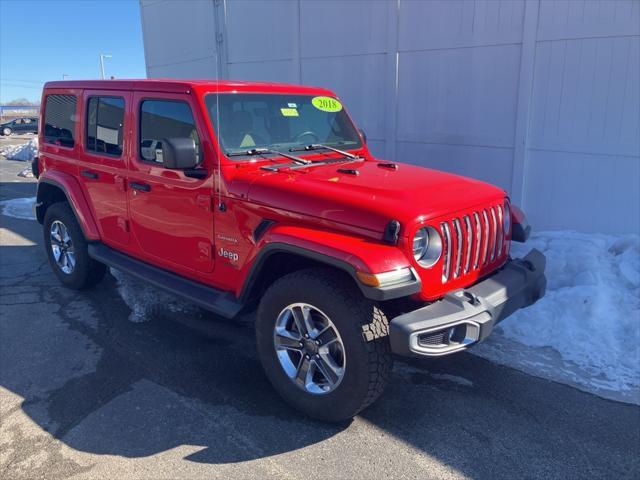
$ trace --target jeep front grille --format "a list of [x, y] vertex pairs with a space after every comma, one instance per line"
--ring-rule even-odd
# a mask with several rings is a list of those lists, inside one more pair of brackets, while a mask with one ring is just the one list
[[502, 256], [507, 246], [504, 236], [503, 220], [504, 216], [502, 206], [496, 205], [471, 212], [460, 217], [455, 217], [440, 224], [443, 241], [443, 258], [442, 281], [444, 283], [484, 267], [492, 263]]

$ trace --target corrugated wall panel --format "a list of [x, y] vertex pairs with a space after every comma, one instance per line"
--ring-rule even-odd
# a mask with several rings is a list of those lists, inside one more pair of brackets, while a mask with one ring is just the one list
[[[144, 38], [145, 60], [149, 77], [153, 67], [171, 67], [179, 73], [182, 69], [186, 75], [189, 71], [189, 65], [207, 59], [211, 59], [215, 62], [216, 54], [215, 31], [216, 31], [214, 13], [210, 2], [205, 0], [186, 2], [178, 0], [162, 0], [164, 1], [145, 2], [141, 4], [141, 14]], [[174, 77], [179, 75], [169, 75]]]
[[591, 37], [640, 35], [640, 3], [636, 0], [545, 0], [540, 3], [539, 27], [537, 37], [539, 41], [548, 40], [584, 38]]
[[400, 161], [424, 165], [470, 176], [494, 183], [510, 191], [514, 149], [524, 8], [524, 1], [464, 1], [400, 2], [398, 44], [399, 55], [397, 103], [397, 156]]
[[497, 46], [401, 53], [399, 63], [399, 96], [398, 141], [411, 141], [446, 144], [509, 147], [513, 147], [520, 50], [518, 45]]
[[451, 48], [500, 44], [512, 44], [521, 42], [524, 7], [524, 0], [489, 0], [485, 1], [467, 0], [433, 0], [429, 1], [401, 1], [399, 20], [399, 50], [417, 50]]
[[622, 157], [565, 152], [543, 151], [532, 151], [527, 179], [527, 213], [533, 225], [539, 228], [550, 229], [573, 229], [590, 232], [623, 232], [636, 233], [640, 232], [640, 164], [638, 157]]
[[[386, 59], [384, 54], [345, 56], [302, 59], [302, 83], [306, 84], [326, 86], [333, 89], [348, 106], [349, 112], [358, 122], [359, 126], [364, 129], [371, 140], [385, 141], [385, 116], [386, 86], [384, 80], [384, 72]], [[360, 78], [360, 82], [353, 82], [354, 77]]]
[[300, 2], [300, 21], [301, 57], [306, 58], [384, 53], [386, 49], [386, 26], [387, 4], [383, 1], [371, 2], [367, 1], [321, 0], [305, 1]]
[[640, 100], [640, 37], [609, 37], [572, 40], [543, 41], [538, 43], [530, 137], [530, 148], [540, 149], [622, 155], [638, 155], [640, 140], [638, 133], [640, 126], [640, 115], [637, 110]]
[[[250, 0], [236, 0], [226, 4], [227, 39], [228, 63], [233, 64], [247, 62], [259, 62], [278, 60], [288, 60], [294, 57], [294, 46], [298, 33], [298, 29], [296, 13], [297, 3], [286, 0], [272, 0], [265, 2]], [[255, 70], [259, 70], [259, 65], [254, 65]]]
[[[370, 149], [377, 155], [391, 154], [392, 159], [425, 165], [489, 181], [511, 191], [528, 212], [536, 228], [570, 228], [587, 231], [640, 233], [640, 0], [495, 0], [417, 1], [337, 0], [211, 1], [142, 0], [141, 4], [148, 75], [153, 76], [218, 76], [239, 79], [296, 82], [326, 86], [338, 92], [358, 124], [368, 132]], [[222, 48], [216, 52], [216, 33], [222, 34]]]
[[538, 27], [527, 163], [525, 170], [524, 202], [533, 223], [549, 229], [572, 228], [585, 231], [618, 232], [640, 232], [640, 62], [640, 1], [556, 1], [541, 1]]

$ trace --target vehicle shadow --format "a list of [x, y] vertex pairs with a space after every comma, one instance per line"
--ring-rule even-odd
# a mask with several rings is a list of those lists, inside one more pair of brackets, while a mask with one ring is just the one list
[[[343, 455], [347, 449], [363, 453], [359, 460], [366, 463], [371, 455], [386, 454], [370, 445], [382, 440], [365, 435], [377, 430], [466, 476], [476, 478], [563, 477], [574, 478], [602, 474], [625, 476], [638, 471], [638, 461], [633, 452], [638, 433], [627, 426], [637, 424], [638, 408], [606, 401], [573, 389], [528, 376], [468, 354], [459, 354], [447, 359], [398, 361], [389, 387], [381, 399], [360, 415], [369, 429], [363, 437], [354, 432], [351, 443], [339, 445], [326, 441], [349, 429], [351, 422], [333, 425], [316, 422], [290, 409], [274, 392], [263, 373], [254, 348], [250, 313], [235, 323], [195, 310], [182, 311], [159, 307], [145, 322], [129, 321], [130, 309], [121, 296], [117, 280], [109, 274], [99, 286], [78, 294], [59, 287], [40, 245], [0, 245], [3, 323], [0, 344], [0, 386], [22, 397], [20, 408], [45, 431], [77, 451], [135, 458], [158, 454], [186, 444], [198, 447], [184, 457], [189, 461], [212, 464], [228, 464], [275, 456], [325, 442], [328, 455]], [[41, 244], [41, 227], [33, 221], [1, 217], [4, 228], [29, 242]], [[10, 184], [16, 195], [33, 196], [33, 184]]]

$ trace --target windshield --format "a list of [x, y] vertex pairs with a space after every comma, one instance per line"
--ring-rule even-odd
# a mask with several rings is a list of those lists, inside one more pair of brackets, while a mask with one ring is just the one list
[[232, 154], [259, 148], [265, 148], [284, 151], [314, 144], [322, 144], [343, 149], [352, 149], [361, 147], [360, 137], [339, 101], [335, 98], [322, 96], [278, 94], [248, 94], [226, 93], [206, 95], [205, 100], [210, 119], [218, 136], [221, 147], [226, 154]]

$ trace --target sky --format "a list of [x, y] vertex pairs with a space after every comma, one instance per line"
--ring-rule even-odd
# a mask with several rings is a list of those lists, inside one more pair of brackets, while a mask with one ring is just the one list
[[112, 58], [105, 59], [105, 74], [108, 79], [112, 75], [118, 78], [142, 78], [146, 77], [139, 0], [0, 0], [0, 104], [19, 98], [25, 98], [31, 101], [39, 101], [43, 83], [52, 80], [61, 80], [65, 74], [67, 79], [100, 79], [100, 53], [111, 54]]

